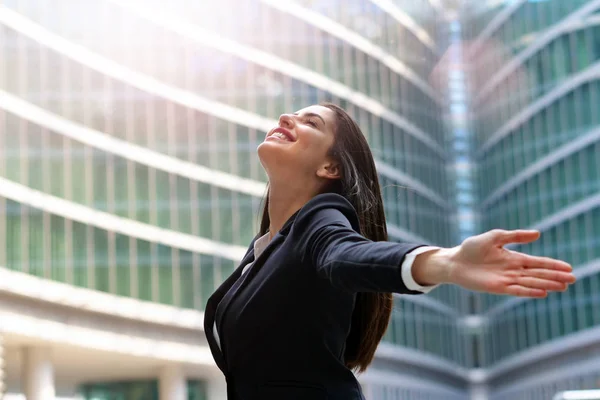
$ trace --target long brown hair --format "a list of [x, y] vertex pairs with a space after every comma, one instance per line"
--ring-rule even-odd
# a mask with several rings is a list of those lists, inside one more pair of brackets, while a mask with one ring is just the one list
[[[366, 140], [357, 123], [340, 107], [331, 103], [322, 103], [321, 105], [333, 111], [336, 115], [335, 138], [329, 153], [341, 165], [341, 179], [335, 180], [326, 191], [338, 193], [346, 198], [353, 206], [359, 217], [361, 234], [372, 241], [384, 241], [388, 239], [382, 196], [373, 156]], [[393, 304], [392, 293], [357, 293], [351, 324], [351, 329], [346, 341], [344, 360], [347, 367], [358, 372], [364, 372], [373, 359], [376, 349], [388, 326]], [[269, 230], [268, 197], [267, 192], [260, 227], [260, 235], [264, 235]]]

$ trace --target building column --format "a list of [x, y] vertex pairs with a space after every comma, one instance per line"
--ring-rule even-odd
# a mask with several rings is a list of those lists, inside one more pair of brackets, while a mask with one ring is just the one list
[[215, 376], [211, 376], [210, 379], [207, 379], [207, 400], [227, 400], [227, 385], [224, 376], [220, 375]]
[[187, 400], [187, 380], [180, 365], [168, 365], [161, 370], [159, 378], [159, 400]]
[[473, 400], [488, 400], [488, 389], [486, 385], [479, 383], [475, 384], [472, 384], [470, 390], [470, 399]]
[[50, 348], [40, 347], [28, 347], [23, 350], [22, 391], [27, 400], [55, 400], [55, 392], [54, 373], [51, 358], [51, 352]]

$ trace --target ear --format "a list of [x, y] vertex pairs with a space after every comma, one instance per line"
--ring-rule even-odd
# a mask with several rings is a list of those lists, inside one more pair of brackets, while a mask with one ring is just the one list
[[333, 161], [328, 161], [320, 167], [317, 171], [317, 176], [321, 178], [328, 179], [341, 179], [341, 170], [340, 166], [337, 162]]

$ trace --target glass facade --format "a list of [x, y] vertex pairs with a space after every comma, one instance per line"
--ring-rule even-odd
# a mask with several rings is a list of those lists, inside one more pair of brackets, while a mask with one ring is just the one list
[[[566, 371], [562, 376], [555, 376], [540, 380], [534, 381], [527, 385], [521, 385], [517, 387], [503, 387], [498, 389], [496, 394], [490, 397], [491, 400], [510, 400], [514, 399], [533, 400], [540, 400], [553, 399], [556, 394], [562, 392], [571, 391], [574, 387], [578, 390], [597, 390], [600, 378], [597, 368], [592, 367], [586, 371], [577, 370], [577, 374], [571, 374]], [[584, 397], [575, 397], [575, 393], [570, 395], [574, 398], [580, 398]]]
[[[177, 1], [173, 2], [104, 0], [69, 1], [5, 0], [0, 27], [0, 72], [0, 122], [7, 135], [0, 135], [0, 190], [0, 238], [0, 265], [10, 269], [112, 294], [202, 311], [209, 295], [230, 274], [256, 232], [266, 180], [255, 150], [281, 114], [324, 101], [333, 101], [348, 110], [359, 123], [373, 150], [379, 169], [391, 241], [417, 240], [448, 247], [456, 242], [450, 220], [453, 205], [448, 200], [443, 102], [429, 78], [440, 56], [436, 43], [437, 17], [428, 1], [418, 1], [286, 2], [259, 0], [207, 2]], [[471, 364], [460, 351], [463, 347], [454, 310], [464, 306], [464, 294], [451, 286], [434, 291], [428, 304], [399, 296], [386, 340], [390, 344], [417, 349], [462, 365]], [[115, 399], [130, 396], [156, 396], [156, 382], [93, 383], [83, 387], [88, 396]]]
[[[98, 145], [103, 140], [116, 139], [115, 144], [132, 144], [172, 162], [182, 161], [258, 182], [267, 181], [254, 151], [279, 114], [324, 100], [334, 101], [348, 108], [360, 123], [378, 160], [406, 174], [442, 199], [446, 196], [444, 158], [437, 147], [444, 142], [439, 103], [415, 87], [406, 76], [375, 68], [376, 82], [360, 74], [368, 84], [392, 89], [393, 98], [407, 105], [384, 109], [395, 117], [383, 118], [331, 93], [310, 85], [309, 74], [300, 81], [252, 62], [242, 50], [233, 54], [199, 43], [193, 36], [166, 29], [139, 15], [139, 10], [118, 6], [119, 2], [89, 1], [76, 5], [59, 3], [48, 9], [36, 1], [8, 3], [18, 15], [41, 30], [48, 43], [36, 32], [19, 25], [3, 26], [2, 90], [34, 111], [46, 111], [39, 119], [5, 109], [2, 122], [10, 134], [3, 137], [1, 176], [29, 188], [103, 212], [173, 231], [236, 245], [246, 246], [256, 230], [256, 212], [260, 204], [260, 196], [229, 190], [172, 172], [172, 168], [158, 168]], [[409, 190], [391, 174], [381, 175], [389, 223], [441, 246], [452, 242], [446, 208], [419, 191]], [[163, 265], [175, 249], [147, 250], [152, 244], [137, 244], [138, 238], [118, 238], [108, 232], [93, 232], [95, 253], [107, 259], [93, 263], [121, 269], [128, 264], [131, 247], [138, 247], [148, 264]], [[35, 217], [23, 217], [34, 211], [6, 200], [7, 226], [10, 252], [6, 264], [11, 268], [33, 270], [40, 256], [28, 253], [19, 243], [24, 219], [35, 226]], [[75, 225], [65, 229], [69, 219], [57, 218], [47, 232], [57, 231], [55, 246], [44, 249], [32, 243], [32, 251], [52, 253], [53, 248], [80, 250], [65, 234], [84, 240], [88, 234], [74, 234], [87, 227]], [[205, 10], [179, 1], [188, 13], [178, 13], [175, 6], [171, 17], [183, 22], [206, 17]], [[316, 41], [307, 32], [304, 56], [330, 52], [326, 42]], [[84, 255], [59, 254], [42, 259], [74, 259], [78, 270], [97, 270]], [[267, 51], [275, 38], [269, 35], [253, 34], [262, 38], [250, 49]], [[270, 15], [278, 11], [257, 2], [256, 7], [279, 24], [285, 14]], [[229, 109], [233, 122], [210, 107], [193, 104], [203, 101]], [[279, 57], [278, 65], [297, 67], [290, 55], [271, 52]], [[338, 85], [352, 89], [353, 82], [340, 78]], [[368, 96], [364, 103], [374, 101], [392, 107], [381, 99]], [[158, 3], [144, 14], [162, 12]], [[424, 115], [406, 113], [407, 106], [416, 110]], [[299, 19], [292, 23], [316, 29]], [[341, 46], [354, 51], [351, 43], [343, 42]], [[322, 38], [334, 40], [334, 36], [321, 32]], [[238, 96], [245, 96], [249, 102], [238, 102]], [[85, 277], [74, 283], [91, 282]], [[40, 222], [52, 217], [39, 215]], [[58, 272], [65, 276], [82, 274]], [[125, 71], [133, 78], [125, 80]], [[178, 258], [192, 259], [190, 254]], [[105, 31], [110, 19], [111, 30]]]
[[[112, 382], [87, 384], [82, 385], [80, 389], [80, 393], [84, 400], [159, 400], [159, 394], [158, 381], [154, 380], [144, 381]], [[194, 381], [187, 381], [187, 400], [207, 400], [205, 386], [202, 382]]]
[[[542, 238], [534, 243], [512, 247], [518, 251], [562, 259], [572, 264], [579, 279], [566, 293], [555, 293], [542, 300], [509, 299], [499, 296], [477, 295], [476, 310], [487, 322], [473, 340], [480, 344], [481, 366], [490, 369], [528, 358], [545, 348], [550, 358], [555, 340], [577, 337], [584, 341], [600, 324], [600, 273], [600, 117], [598, 113], [600, 109], [600, 26], [597, 21], [600, 4], [593, 1], [556, 1], [498, 2], [497, 7], [474, 6], [463, 23], [472, 69], [472, 103], [474, 119], [472, 123], [478, 168], [478, 193], [481, 231], [496, 228], [512, 229], [530, 227], [541, 230]], [[500, 374], [490, 380], [492, 399], [549, 399], [559, 390], [595, 388], [599, 385], [597, 369], [591, 366], [586, 372], [575, 367], [586, 358], [546, 362], [536, 381], [534, 370], [517, 377], [515, 372]], [[568, 364], [577, 373], [566, 373]], [[514, 364], [512, 371], [519, 371], [518, 364]], [[564, 371], [562, 376], [551, 370]]]
[[389, 328], [382, 341], [387, 343], [417, 350], [434, 355], [461, 366], [469, 366], [473, 363], [472, 356], [467, 346], [461, 326], [457, 323], [456, 316], [440, 310], [435, 310], [423, 305], [396, 299]]
[[414, 389], [383, 387], [377, 387], [372, 393], [373, 398], [380, 399], [417, 400], [434, 399], [458, 400], [462, 400], [466, 397], [460, 394], [451, 394], [447, 393], [434, 397], [421, 390]]

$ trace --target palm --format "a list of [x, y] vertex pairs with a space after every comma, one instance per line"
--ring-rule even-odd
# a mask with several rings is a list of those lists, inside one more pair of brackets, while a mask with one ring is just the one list
[[451, 275], [452, 282], [470, 290], [501, 294], [530, 297], [545, 297], [548, 291], [564, 291], [568, 284], [574, 282], [575, 278], [571, 272], [571, 266], [564, 262], [545, 257], [536, 257], [506, 249], [504, 246], [511, 243], [527, 243], [535, 240], [540, 236], [538, 231], [513, 231], [493, 230], [480, 235], [468, 238], [456, 250]]

